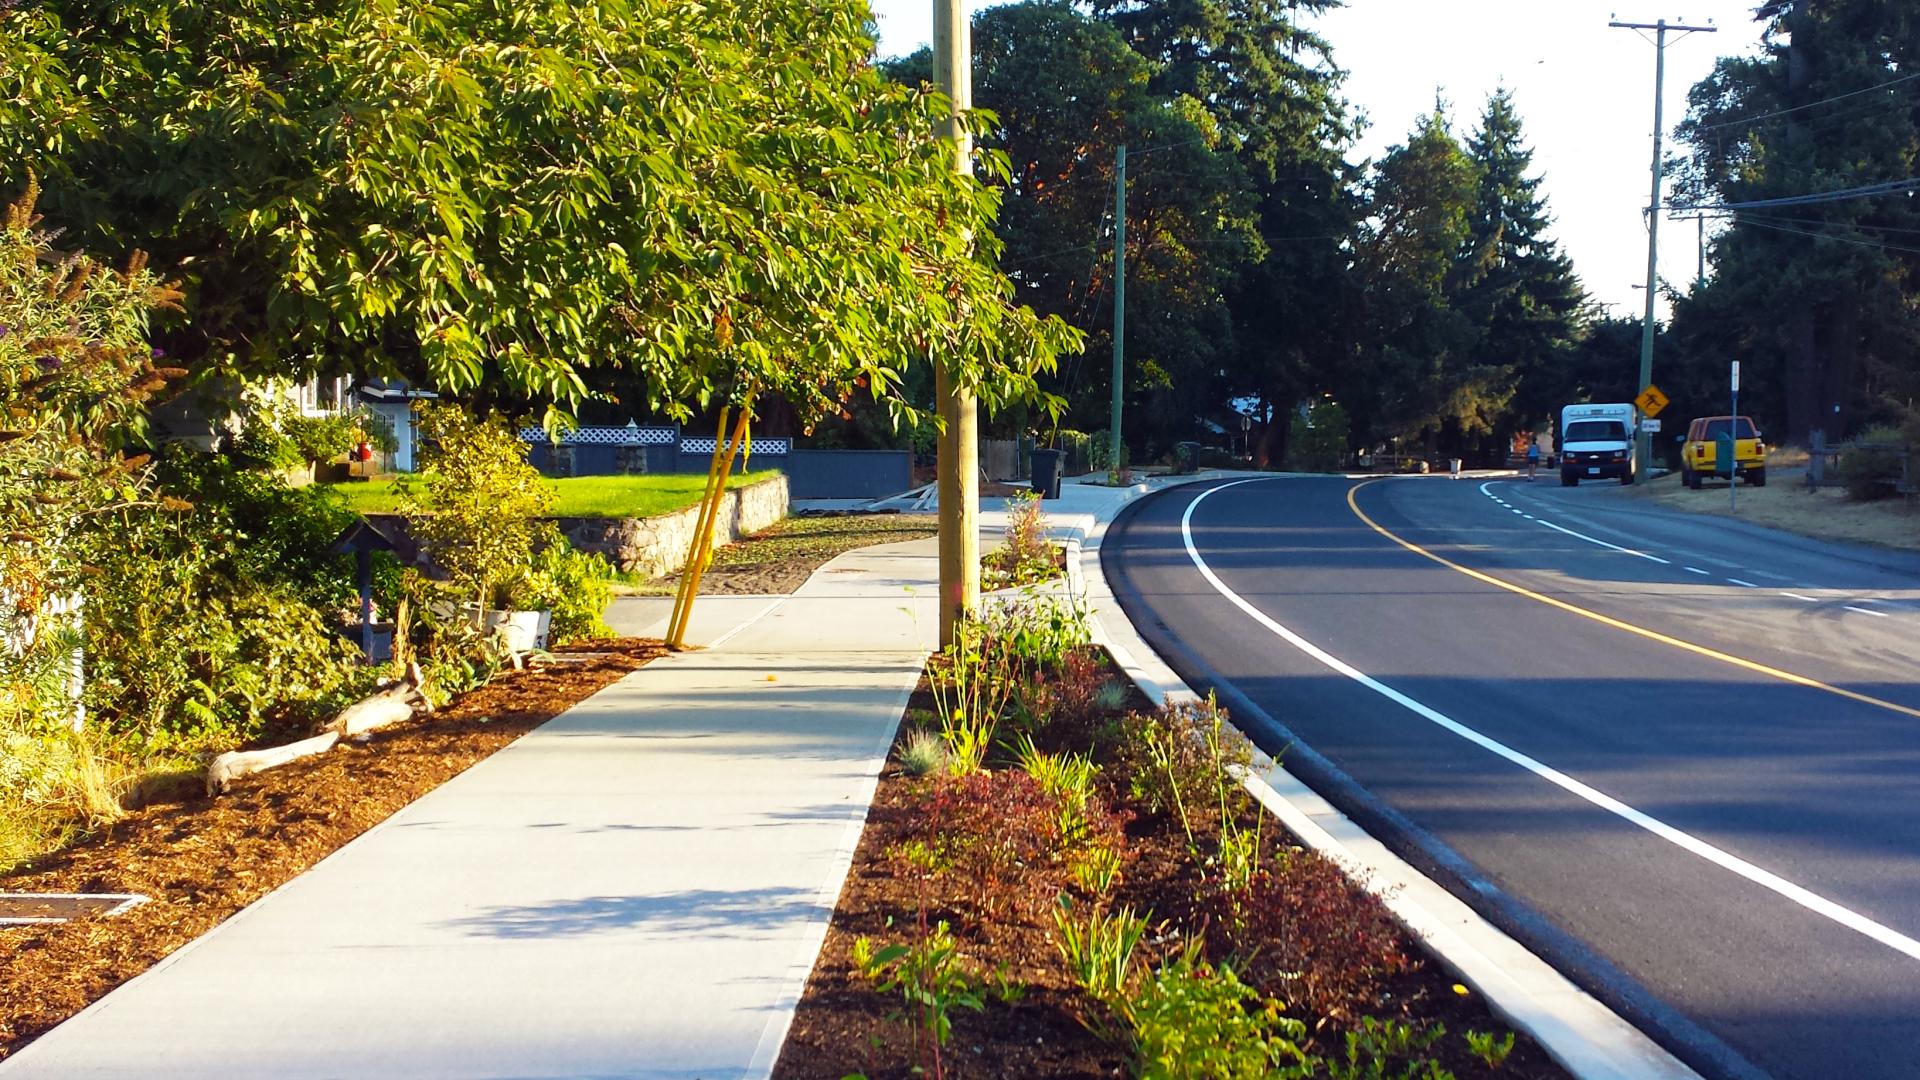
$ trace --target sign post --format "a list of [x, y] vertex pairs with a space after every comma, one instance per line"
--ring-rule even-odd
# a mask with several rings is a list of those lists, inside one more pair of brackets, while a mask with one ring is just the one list
[[1730, 512], [1737, 512], [1737, 490], [1739, 482], [1739, 476], [1737, 456], [1738, 432], [1738, 399], [1740, 384], [1740, 364], [1737, 359], [1730, 362], [1730, 383], [1731, 403], [1728, 446], [1729, 450], [1728, 468], [1730, 499]]

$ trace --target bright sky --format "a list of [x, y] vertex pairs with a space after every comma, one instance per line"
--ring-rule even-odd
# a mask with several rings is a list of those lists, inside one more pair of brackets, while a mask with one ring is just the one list
[[[1418, 116], [1432, 108], [1436, 89], [1449, 104], [1457, 136], [1466, 137], [1491, 91], [1503, 82], [1513, 93], [1560, 242], [1590, 294], [1619, 315], [1643, 309], [1647, 240], [1641, 223], [1648, 196], [1655, 47], [1634, 31], [1608, 28], [1608, 21], [1710, 23], [1722, 29], [1712, 34], [1668, 35], [1665, 94], [1667, 135], [1685, 112], [1686, 92], [1723, 55], [1751, 53], [1758, 45], [1760, 26], [1750, 18], [1754, 0], [1687, 0], [1675, 10], [1659, 7], [1660, 0], [1482, 0], [1441, 4], [1433, 0], [1349, 0], [1350, 6], [1321, 17], [1314, 26], [1331, 43], [1335, 62], [1349, 73], [1343, 94], [1370, 122], [1356, 155], [1375, 156], [1406, 137]], [[881, 28], [880, 51], [886, 55], [909, 53], [930, 39], [932, 0], [872, 0]], [[1697, 234], [1694, 222], [1666, 220], [1661, 226], [1661, 279], [1685, 290], [1697, 272]]]

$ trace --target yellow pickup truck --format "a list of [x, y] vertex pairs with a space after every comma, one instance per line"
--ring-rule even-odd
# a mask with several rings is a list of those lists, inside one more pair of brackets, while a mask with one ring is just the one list
[[1735, 466], [1739, 476], [1752, 486], [1764, 486], [1766, 481], [1766, 452], [1762, 436], [1748, 416], [1723, 416], [1693, 419], [1682, 447], [1681, 473], [1687, 487], [1698, 490], [1705, 476], [1727, 475], [1718, 460], [1719, 444], [1731, 432], [1733, 438]]

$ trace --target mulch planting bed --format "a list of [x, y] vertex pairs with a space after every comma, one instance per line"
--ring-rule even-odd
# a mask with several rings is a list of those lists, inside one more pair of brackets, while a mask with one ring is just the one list
[[580, 701], [666, 652], [663, 645], [647, 639], [620, 639], [557, 649], [560, 661], [506, 674], [429, 715], [372, 734], [363, 742], [345, 741], [328, 753], [242, 780], [217, 800], [196, 796], [139, 810], [90, 838], [0, 880], [0, 892], [142, 893], [152, 900], [112, 918], [84, 918], [63, 924], [0, 928], [0, 1059], [303, 871], [398, 810]]
[[[933, 1075], [900, 1015], [900, 994], [877, 992], [852, 960], [856, 940], [906, 945], [937, 921], [950, 922], [963, 969], [970, 973], [985, 1003], [983, 1011], [953, 1010], [951, 1040], [942, 1056], [947, 1078], [1134, 1076], [1134, 1062], [1124, 1041], [1098, 1039], [1081, 1020], [1101, 1015], [1076, 983], [1054, 942], [1053, 897], [1063, 891], [1083, 914], [1099, 901], [1042, 858], [990, 886], [1001, 902], [983, 907], [978, 884], [950, 871], [928, 875], [901, 852], [966, 825], [948, 807], [948, 830], [931, 827], [943, 807], [940, 789], [955, 782], [940, 776], [911, 777], [892, 763], [885, 772], [826, 938], [773, 1076], [777, 1080], [838, 1080], [856, 1072], [874, 1080]], [[1468, 1031], [1503, 1034], [1509, 1029], [1412, 940], [1376, 898], [1357, 888], [1326, 859], [1304, 850], [1269, 817], [1261, 825], [1270, 873], [1267, 896], [1281, 898], [1259, 925], [1273, 935], [1250, 963], [1230, 954], [1219, 880], [1197, 862], [1177, 817], [1148, 811], [1126, 788], [1127, 761], [1105, 760], [1100, 780], [1123, 828], [1122, 871], [1105, 904], [1152, 914], [1151, 929], [1136, 954], [1144, 971], [1179, 952], [1188, 934], [1204, 934], [1210, 959], [1230, 966], [1264, 997], [1312, 999], [1318, 1011], [1295, 1001], [1286, 1012], [1309, 1025], [1301, 1050], [1344, 1064], [1347, 1036], [1364, 1016], [1447, 1030], [1423, 1054], [1457, 1076], [1564, 1080], [1567, 1074], [1523, 1034], [1496, 1070], [1471, 1053], [1463, 1036]], [[933, 703], [924, 680], [908, 711], [893, 761]], [[1024, 985], [1024, 994], [1009, 1003], [993, 990], [996, 983]], [[1315, 955], [1389, 962], [1360, 970]], [[1122, 678], [1104, 651], [1088, 650], [1111, 678]], [[1147, 711], [1145, 699], [1132, 687], [1125, 709]], [[1248, 826], [1263, 813], [1249, 801], [1239, 818]], [[1368, 941], [1364, 948], [1311, 939], [1316, 936]], [[987, 834], [1009, 828], [999, 819], [972, 827]], [[993, 761], [996, 781], [1017, 766]], [[1070, 735], [1055, 746], [1090, 745]]]

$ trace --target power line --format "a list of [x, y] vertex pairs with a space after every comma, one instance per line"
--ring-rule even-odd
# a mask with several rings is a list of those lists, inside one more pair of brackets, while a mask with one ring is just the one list
[[1827, 240], [1875, 249], [1911, 254], [1920, 254], [1920, 247], [1909, 247], [1879, 243], [1860, 239], [1800, 229], [1743, 216], [1736, 219], [1761, 228], [1817, 239]]
[[1667, 210], [1708, 211], [1727, 211], [1808, 205], [1912, 192], [1920, 189], [1920, 177], [1906, 178], [1832, 191], [1757, 200], [1748, 200], [1710, 204], [1679, 205], [1669, 204]]
[[1749, 212], [1738, 213], [1738, 220], [1761, 221], [1806, 226], [1821, 226], [1837, 228], [1849, 228], [1870, 232], [1920, 234], [1920, 228], [1910, 228], [1859, 222], [1839, 222], [1823, 219], [1782, 217], [1775, 215], [1759, 215]]
[[1748, 124], [1794, 113], [1869, 93], [1919, 79], [1920, 73], [1895, 78], [1876, 85], [1800, 105], [1715, 124], [1698, 126], [1695, 130], [1701, 132]]

